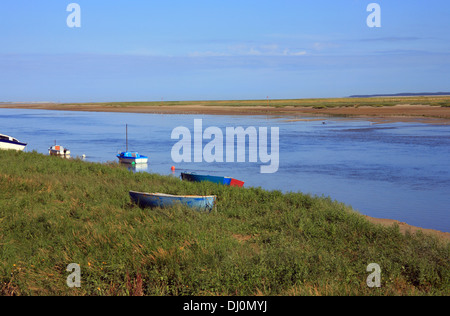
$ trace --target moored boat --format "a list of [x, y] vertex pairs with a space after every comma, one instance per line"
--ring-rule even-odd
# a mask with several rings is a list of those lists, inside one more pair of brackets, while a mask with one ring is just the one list
[[128, 151], [128, 128], [126, 124], [126, 151], [120, 153], [115, 156], [119, 159], [119, 162], [129, 164], [146, 164], [148, 161], [148, 157], [143, 155], [140, 155], [138, 152], [134, 151]]
[[207, 181], [226, 185], [242, 187], [244, 184], [244, 182], [230, 177], [219, 176], [205, 175], [201, 175], [194, 173], [181, 173], [181, 179], [194, 182], [198, 182]]
[[144, 164], [148, 162], [148, 157], [143, 155], [141, 155], [138, 153], [137, 152], [125, 151], [126, 152], [121, 152], [121, 153], [117, 155], [117, 157], [121, 163], [136, 164]]
[[148, 207], [153, 208], [158, 207], [163, 208], [172, 207], [176, 205], [183, 205], [200, 210], [205, 210], [210, 212], [213, 208], [216, 200], [216, 196], [214, 195], [201, 196], [197, 195], [173, 195], [161, 193], [149, 193], [143, 192], [129, 191], [129, 194], [134, 203], [135, 203], [142, 207]]
[[70, 150], [59, 145], [55, 145], [49, 148], [49, 155], [54, 156], [56, 156], [64, 158], [70, 158]]
[[15, 138], [7, 135], [1, 134], [0, 135], [0, 149], [12, 150], [23, 151], [27, 144], [22, 142]]

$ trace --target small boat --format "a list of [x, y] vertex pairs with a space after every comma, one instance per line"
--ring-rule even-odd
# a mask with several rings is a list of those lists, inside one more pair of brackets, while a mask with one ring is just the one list
[[49, 155], [53, 156], [57, 156], [65, 158], [70, 158], [70, 150], [59, 145], [55, 145], [49, 148]]
[[17, 139], [7, 135], [1, 134], [0, 135], [0, 149], [13, 150], [23, 151], [27, 144], [19, 141]]
[[147, 193], [143, 192], [129, 191], [129, 194], [132, 200], [137, 204], [142, 207], [148, 207], [153, 208], [157, 207], [164, 208], [171, 207], [177, 205], [186, 205], [186, 206], [201, 210], [211, 211], [215, 205], [216, 197], [215, 195], [202, 196], [194, 195], [173, 195], [161, 193]]
[[125, 152], [121, 152], [121, 153], [117, 155], [117, 157], [121, 163], [134, 164], [144, 164], [148, 162], [148, 157], [146, 156], [140, 155], [140, 154], [136, 152], [127, 151]]
[[244, 184], [244, 182], [230, 177], [217, 176], [205, 175], [200, 175], [193, 173], [181, 173], [181, 179], [184, 180], [195, 182], [207, 181], [226, 185], [233, 186], [242, 187]]
[[115, 156], [120, 160], [118, 161], [122, 163], [133, 164], [146, 164], [148, 161], [148, 157], [143, 155], [140, 155], [138, 152], [134, 151], [128, 151], [128, 133], [127, 124], [126, 127], [126, 151], [120, 153]]

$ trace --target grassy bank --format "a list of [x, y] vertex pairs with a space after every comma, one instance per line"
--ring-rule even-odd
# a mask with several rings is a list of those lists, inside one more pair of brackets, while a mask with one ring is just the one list
[[217, 100], [203, 101], [164, 101], [142, 102], [117, 102], [93, 103], [97, 106], [102, 106], [106, 108], [148, 107], [156, 106], [191, 106], [195, 105], [210, 106], [252, 107], [256, 106], [289, 107], [301, 107], [324, 108], [349, 107], [359, 107], [363, 106], [378, 107], [400, 105], [425, 105], [446, 107], [450, 107], [450, 96], [409, 96], [407, 97], [373, 97], [369, 98], [365, 97], [356, 98], [327, 98], [305, 99], [286, 99], [242, 100], [227, 100], [221, 101]]
[[[375, 226], [343, 204], [324, 198], [295, 193], [286, 194], [254, 188], [233, 188], [210, 183], [195, 183], [183, 182], [176, 178], [143, 173], [133, 173], [116, 164], [100, 164], [50, 157], [35, 153], [0, 151], [0, 294], [7, 295], [449, 295], [449, 245], [427, 235], [402, 235], [396, 227]], [[128, 190], [162, 192], [176, 194], [216, 194], [218, 198], [216, 212], [202, 213], [182, 207], [165, 210], [141, 209], [130, 202]], [[66, 285], [67, 267], [71, 262], [81, 265], [81, 288], [70, 288]], [[369, 288], [366, 284], [368, 263], [378, 263], [381, 268], [381, 288]]]

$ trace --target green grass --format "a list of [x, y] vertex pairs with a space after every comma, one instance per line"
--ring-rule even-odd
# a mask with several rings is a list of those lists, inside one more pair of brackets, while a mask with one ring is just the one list
[[[168, 176], [131, 172], [115, 163], [107, 164], [88, 163], [78, 160], [68, 160], [31, 153], [0, 151], [0, 295], [7, 295], [449, 295], [449, 245], [427, 235], [402, 235], [397, 227], [376, 226], [344, 204], [326, 198], [294, 193], [283, 194], [278, 191], [266, 191], [259, 188], [234, 188], [211, 183], [190, 183]], [[215, 194], [219, 197], [216, 210], [210, 213], [199, 212], [183, 207], [168, 209], [142, 209], [130, 202], [128, 190], [188, 194]], [[81, 288], [70, 288], [65, 284], [69, 273], [65, 269], [71, 262], [81, 265]], [[373, 262], [381, 266], [381, 288], [368, 288], [366, 266]]]
[[328, 98], [306, 99], [272, 99], [268, 100], [264, 99], [258, 100], [227, 100], [221, 101], [217, 100], [203, 101], [173, 101], [133, 102], [118, 102], [94, 103], [97, 105], [115, 108], [119, 107], [124, 108], [132, 106], [141, 106], [145, 107], [152, 106], [175, 106], [192, 105], [215, 106], [230, 106], [234, 107], [249, 106], [271, 106], [280, 108], [289, 106], [296, 107], [330, 108], [339, 107], [350, 107], [371, 106], [375, 107], [392, 106], [401, 104], [426, 105], [446, 107], [450, 107], [450, 96], [411, 96], [407, 97], [382, 97], [360, 98]]

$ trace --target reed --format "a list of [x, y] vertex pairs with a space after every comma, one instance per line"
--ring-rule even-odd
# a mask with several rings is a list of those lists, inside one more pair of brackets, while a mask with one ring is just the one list
[[[350, 207], [326, 197], [319, 197], [298, 193], [284, 193], [256, 188], [235, 188], [212, 183], [194, 183], [182, 181], [175, 177], [144, 173], [133, 173], [115, 163], [103, 164], [61, 159], [36, 153], [0, 151], [0, 294], [7, 295], [298, 295], [449, 295], [449, 244], [424, 234], [402, 234], [397, 227], [386, 227], [373, 225]], [[175, 207], [171, 209], [142, 209], [131, 203], [127, 190], [181, 194], [216, 194], [218, 198], [216, 210], [210, 213], [197, 212], [185, 207]], [[81, 288], [69, 288], [65, 282], [69, 273], [65, 269], [71, 262], [81, 265]], [[368, 288], [366, 266], [372, 262], [380, 264], [382, 287]]]

